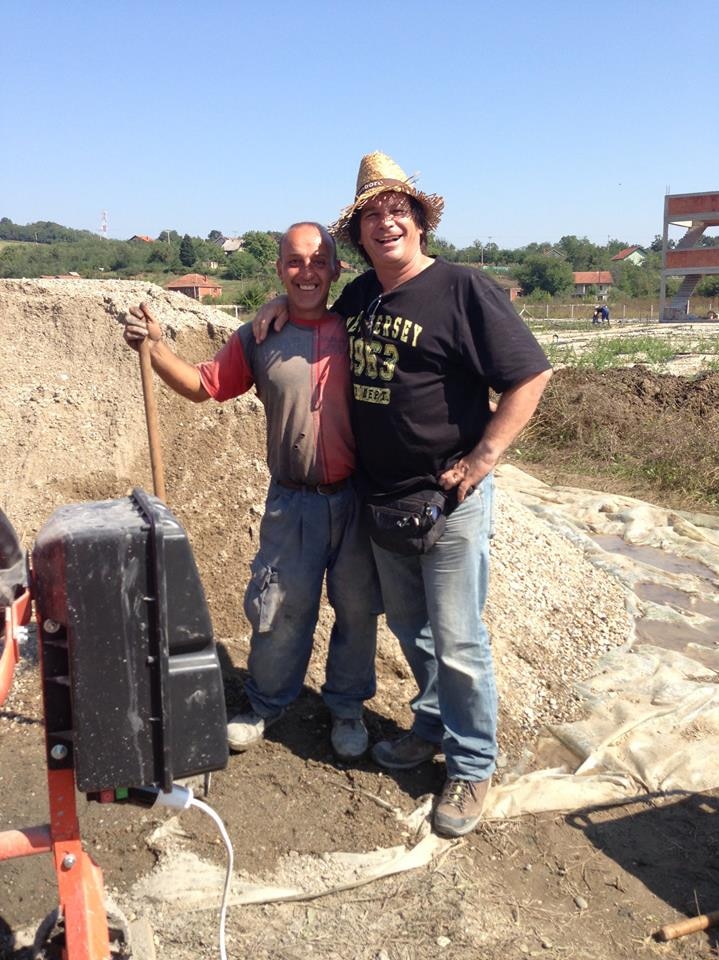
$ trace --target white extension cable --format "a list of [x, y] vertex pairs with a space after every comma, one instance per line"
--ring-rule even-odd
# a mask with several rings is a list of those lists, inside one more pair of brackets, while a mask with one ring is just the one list
[[227, 960], [226, 947], [226, 935], [225, 930], [227, 909], [233, 871], [233, 849], [229, 836], [222, 820], [216, 812], [205, 802], [192, 798], [190, 804], [206, 813], [214, 821], [217, 826], [226, 848], [228, 860], [220, 914], [219, 946], [221, 960]]
[[[226, 847], [228, 860], [220, 914], [219, 946], [221, 960], [227, 960], [226, 945], [226, 915], [233, 871], [234, 855], [232, 845], [223, 821], [216, 812], [206, 803], [195, 798], [191, 789], [174, 783], [172, 789], [169, 793], [153, 788], [130, 789], [130, 795], [136, 802], [140, 802], [153, 806], [163, 806], [180, 810], [184, 810], [191, 806], [195, 807], [202, 811], [214, 821]], [[147, 804], [148, 800], [153, 794], [156, 798], [153, 803]]]

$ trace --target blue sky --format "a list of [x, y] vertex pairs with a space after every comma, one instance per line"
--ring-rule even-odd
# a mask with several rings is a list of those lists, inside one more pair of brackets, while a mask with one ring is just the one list
[[645, 244], [662, 230], [663, 194], [719, 189], [719, 141], [716, 40], [719, 15], [717, 0], [604, 0], [600, 3], [531, 0], [347, 1], [219, 0], [207, 5], [165, 1], [4, 0], [0, 44], [0, 214], [22, 224], [41, 218], [97, 232], [103, 210], [108, 212], [110, 236], [121, 238], [173, 229], [204, 237], [213, 228], [232, 235], [251, 229], [281, 229], [298, 218], [331, 221], [352, 198], [360, 156], [377, 148], [393, 156], [408, 173], [420, 172], [419, 187], [445, 196], [445, 214], [437, 234], [459, 246], [489, 240], [512, 247], [573, 233], [603, 244], [608, 237]]

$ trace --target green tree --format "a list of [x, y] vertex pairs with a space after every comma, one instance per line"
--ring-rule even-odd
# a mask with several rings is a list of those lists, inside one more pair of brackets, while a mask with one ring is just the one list
[[274, 290], [269, 284], [260, 282], [255, 282], [248, 285], [240, 294], [238, 298], [238, 304], [245, 309], [252, 311], [256, 311], [268, 298]]
[[696, 293], [701, 296], [708, 297], [715, 297], [719, 296], [719, 276], [706, 276], [698, 285], [696, 289]]
[[197, 259], [192, 238], [187, 234], [185, 234], [182, 239], [180, 246], [179, 257], [183, 266], [190, 268], [195, 264]]
[[440, 256], [449, 261], [456, 261], [458, 251], [454, 245], [430, 232], [427, 239], [427, 251], [429, 256]]
[[516, 268], [516, 276], [525, 294], [531, 294], [536, 290], [545, 292], [551, 295], [556, 295], [570, 290], [573, 284], [572, 269], [569, 263], [556, 257], [538, 254], [534, 254], [525, 258], [524, 262]]
[[227, 278], [237, 280], [247, 279], [256, 275], [262, 271], [262, 266], [256, 258], [250, 254], [247, 250], [241, 249], [230, 255], [226, 258], [224, 274]]
[[606, 268], [610, 257], [606, 248], [599, 247], [591, 242], [585, 237], [579, 238], [573, 234], [562, 237], [556, 245], [555, 249], [563, 255], [569, 263], [573, 271], [583, 271]]
[[243, 237], [243, 249], [250, 254], [261, 264], [272, 264], [276, 261], [278, 254], [278, 246], [275, 238], [271, 233], [260, 231], [247, 231]]

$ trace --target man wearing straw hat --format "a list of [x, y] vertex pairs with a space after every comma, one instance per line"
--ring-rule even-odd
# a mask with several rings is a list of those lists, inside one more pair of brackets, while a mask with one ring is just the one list
[[343, 320], [325, 309], [330, 286], [339, 273], [335, 242], [322, 225], [304, 222], [291, 226], [280, 240], [277, 272], [287, 292], [290, 323], [272, 342], [256, 345], [249, 325], [238, 328], [212, 360], [193, 366], [177, 355], [165, 344], [160, 327], [145, 304], [130, 310], [124, 337], [132, 347], [149, 338], [153, 370], [174, 390], [191, 401], [228, 400], [255, 386], [267, 414], [267, 456], [271, 480], [260, 530], [260, 543], [245, 596], [245, 611], [253, 629], [245, 690], [247, 704], [227, 725], [230, 749], [241, 752], [256, 744], [301, 690], [311, 653], [324, 576], [335, 617], [328, 650], [323, 698], [332, 716], [331, 745], [340, 760], [356, 760], [368, 748], [368, 734], [362, 717], [364, 701], [375, 693], [374, 662], [379, 591], [370, 546], [359, 516], [359, 505], [351, 476], [355, 466], [355, 447], [350, 424], [350, 383], [346, 360], [347, 338]]
[[[383, 153], [371, 153], [361, 159], [354, 200], [331, 229], [337, 238], [353, 243], [373, 269], [346, 286], [333, 308], [347, 319], [353, 386], [353, 421], [373, 545], [388, 623], [399, 639], [419, 688], [412, 703], [413, 729], [396, 740], [376, 743], [371, 756], [387, 769], [409, 769], [444, 752], [448, 779], [434, 811], [434, 830], [449, 837], [470, 833], [479, 820], [496, 759], [496, 692], [490, 643], [482, 617], [487, 591], [494, 466], [533, 413], [551, 373], [546, 357], [499, 287], [480, 272], [426, 256], [427, 235], [438, 225], [445, 202], [439, 195], [421, 193], [397, 163]], [[495, 412], [490, 408], [489, 388], [500, 395]], [[258, 330], [258, 338], [266, 332], [267, 311]]]

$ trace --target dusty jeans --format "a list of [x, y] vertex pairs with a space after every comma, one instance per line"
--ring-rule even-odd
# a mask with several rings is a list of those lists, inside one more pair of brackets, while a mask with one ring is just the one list
[[479, 486], [477, 490], [452, 512], [443, 535], [430, 551], [420, 556], [399, 556], [373, 544], [388, 624], [398, 638], [420, 690], [412, 702], [414, 732], [422, 738], [441, 745], [446, 758], [448, 776], [466, 779], [487, 779], [495, 769], [496, 755], [497, 696], [489, 637], [482, 616], [488, 588], [489, 542], [492, 521], [493, 479], [490, 474]]
[[249, 675], [245, 688], [254, 709], [260, 716], [271, 717], [299, 695], [311, 653], [325, 571], [327, 576], [327, 595], [336, 615], [331, 634], [322, 695], [327, 706], [337, 717], [356, 718], [362, 715], [363, 701], [375, 695], [375, 659], [377, 614], [381, 607], [377, 577], [368, 537], [362, 527], [360, 505], [352, 485], [330, 495], [287, 489], [272, 481], [260, 530], [260, 549], [252, 564], [252, 576], [245, 595], [245, 611], [253, 629], [248, 667]]

